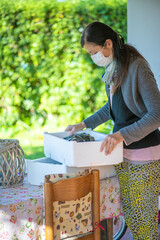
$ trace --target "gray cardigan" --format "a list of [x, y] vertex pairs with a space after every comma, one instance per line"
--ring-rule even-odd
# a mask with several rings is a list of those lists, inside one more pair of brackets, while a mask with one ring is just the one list
[[[121, 87], [122, 93], [125, 103], [130, 110], [136, 115], [142, 119], [124, 128], [120, 129], [120, 132], [124, 139], [127, 145], [128, 145], [141, 139], [158, 128], [160, 125], [160, 92], [157, 86], [157, 84], [153, 74], [148, 65], [146, 61], [141, 58], [137, 58], [137, 59], [131, 62], [129, 68], [127, 76], [123, 81]], [[109, 102], [108, 102], [95, 113], [89, 117], [83, 120], [87, 128], [91, 128], [93, 129], [99, 125], [109, 120], [109, 108], [110, 110]]]

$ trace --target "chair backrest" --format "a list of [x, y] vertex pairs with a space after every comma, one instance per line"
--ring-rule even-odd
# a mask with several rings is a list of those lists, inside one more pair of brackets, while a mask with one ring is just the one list
[[54, 238], [54, 227], [53, 206], [53, 202], [59, 201], [63, 202], [64, 201], [69, 201], [78, 199], [82, 198], [91, 192], [92, 194], [92, 215], [93, 227], [94, 231], [90, 234], [80, 238], [79, 239], [83, 240], [83, 239], [87, 240], [88, 239], [100, 240], [100, 228], [97, 228], [97, 224], [99, 224], [100, 220], [100, 198], [99, 177], [99, 170], [92, 170], [92, 172], [86, 175], [78, 177], [67, 179], [62, 180], [56, 183], [53, 183], [49, 181], [44, 183], [44, 187], [45, 207], [45, 226], [46, 240], [53, 240]]

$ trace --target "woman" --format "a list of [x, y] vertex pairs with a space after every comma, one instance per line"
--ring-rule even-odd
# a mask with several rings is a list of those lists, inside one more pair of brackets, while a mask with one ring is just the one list
[[111, 153], [117, 144], [123, 141], [124, 145], [124, 160], [122, 164], [115, 165], [115, 167], [119, 180], [124, 215], [126, 222], [132, 233], [134, 238], [138, 240], [147, 239], [158, 240], [158, 202], [160, 162], [160, 133], [158, 129], [160, 125], [160, 94], [154, 76], [149, 67], [147, 62], [144, 58], [135, 48], [124, 43], [123, 38], [118, 35], [112, 28], [100, 22], [93, 22], [87, 26], [83, 33], [81, 40], [81, 45], [90, 55], [95, 64], [99, 66], [105, 67], [105, 72], [101, 79], [105, 84], [108, 97], [108, 102], [102, 108], [79, 124], [71, 125], [66, 128], [67, 131], [71, 131], [71, 134], [85, 128], [94, 128], [110, 119], [114, 120], [114, 125], [113, 134], [108, 135], [102, 143], [100, 151], [105, 151], [106, 155]]

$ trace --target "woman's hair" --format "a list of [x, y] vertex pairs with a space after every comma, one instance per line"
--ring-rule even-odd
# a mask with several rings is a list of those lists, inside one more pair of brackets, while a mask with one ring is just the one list
[[144, 59], [144, 57], [133, 47], [129, 45], [124, 43], [124, 41], [123, 37], [113, 30], [112, 28], [105, 24], [97, 21], [88, 25], [85, 29], [82, 35], [81, 40], [81, 44], [82, 48], [86, 43], [93, 43], [97, 45], [104, 46], [107, 39], [111, 39], [113, 43], [114, 59], [116, 60], [117, 64], [117, 73], [115, 78], [114, 79], [114, 83], [113, 92], [115, 92], [121, 85], [124, 78], [127, 75], [131, 57], [139, 57]]

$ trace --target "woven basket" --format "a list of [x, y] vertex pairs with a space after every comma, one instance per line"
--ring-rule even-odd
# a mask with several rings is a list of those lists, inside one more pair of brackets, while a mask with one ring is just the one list
[[25, 162], [24, 153], [22, 149], [19, 144], [19, 141], [14, 139], [0, 139], [0, 185], [3, 186], [11, 186], [22, 183], [24, 178], [25, 168]]

